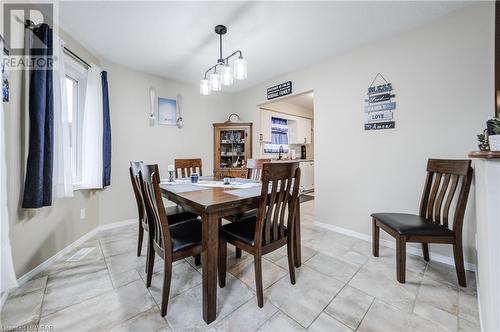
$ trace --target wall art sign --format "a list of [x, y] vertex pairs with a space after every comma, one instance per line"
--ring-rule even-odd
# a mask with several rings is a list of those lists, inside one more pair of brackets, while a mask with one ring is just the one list
[[[364, 126], [365, 130], [395, 129], [395, 122], [393, 119], [393, 111], [396, 110], [396, 103], [393, 99], [397, 96], [393, 92], [393, 88], [392, 83], [390, 83], [384, 78], [382, 74], [378, 73], [368, 88], [367, 95], [365, 102], [364, 112], [367, 113], [366, 122]], [[378, 79], [380, 84], [376, 85]]]
[[176, 126], [177, 122], [177, 104], [175, 99], [170, 99], [158, 97], [158, 125], [165, 125]]
[[269, 100], [283, 96], [288, 95], [292, 93], [292, 83], [291, 81], [287, 81], [287, 82], [271, 87], [270, 86], [267, 90], [267, 100]]

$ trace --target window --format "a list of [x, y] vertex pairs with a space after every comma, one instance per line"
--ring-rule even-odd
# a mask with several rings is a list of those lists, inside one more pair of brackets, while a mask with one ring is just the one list
[[87, 75], [86, 69], [80, 64], [67, 55], [65, 58], [65, 74], [66, 96], [67, 102], [68, 120], [70, 127], [70, 145], [71, 149], [73, 184], [75, 189], [78, 189], [81, 183], [82, 175], [81, 171], [82, 131], [82, 121], [85, 98], [86, 79]]
[[289, 149], [288, 138], [288, 120], [275, 117], [271, 117], [271, 143], [265, 143], [264, 148], [264, 153], [279, 153], [282, 146], [282, 151], [280, 152], [288, 153]]

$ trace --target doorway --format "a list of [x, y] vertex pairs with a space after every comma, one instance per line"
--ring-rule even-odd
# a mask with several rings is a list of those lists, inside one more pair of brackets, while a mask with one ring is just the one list
[[301, 174], [301, 191], [305, 194], [312, 196], [314, 195], [314, 91], [308, 91], [303, 93], [293, 95], [282, 98], [276, 101], [271, 101], [257, 106], [260, 120], [260, 132], [258, 133], [259, 143], [259, 152], [260, 158], [269, 158], [274, 161], [287, 160], [294, 160], [300, 162]]

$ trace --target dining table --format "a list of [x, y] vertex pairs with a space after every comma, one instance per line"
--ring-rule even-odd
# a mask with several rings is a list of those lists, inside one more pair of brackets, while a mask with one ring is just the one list
[[[226, 184], [211, 177], [200, 177], [197, 183], [191, 183], [189, 179], [178, 180], [171, 182], [163, 179], [160, 184], [161, 193], [163, 197], [199, 215], [202, 221], [202, 298], [203, 318], [208, 325], [217, 318], [217, 283], [219, 228], [222, 223], [222, 218], [258, 208], [260, 200], [262, 185], [256, 180], [233, 178], [230, 184]], [[294, 221], [296, 226], [293, 242], [294, 265], [299, 268], [301, 264], [300, 209], [300, 204], [297, 205]]]

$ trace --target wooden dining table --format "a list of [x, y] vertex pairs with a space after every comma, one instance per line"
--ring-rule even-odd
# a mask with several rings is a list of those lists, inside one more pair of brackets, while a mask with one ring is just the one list
[[[194, 185], [188, 181], [178, 182], [174, 184], [170, 184], [163, 181], [160, 185], [161, 192], [163, 197], [201, 216], [202, 222], [202, 244], [203, 248], [202, 257], [202, 293], [203, 318], [208, 325], [216, 319], [217, 297], [217, 281], [219, 229], [222, 218], [247, 211], [253, 209], [258, 208], [261, 190], [261, 185], [252, 180], [244, 179], [232, 179], [233, 182], [242, 183], [247, 183], [247, 185], [231, 185], [227, 186], [215, 183], [212, 178], [200, 178], [200, 183]], [[301, 267], [300, 223], [300, 206], [297, 206], [295, 219], [294, 254], [295, 267]]]

